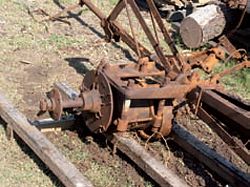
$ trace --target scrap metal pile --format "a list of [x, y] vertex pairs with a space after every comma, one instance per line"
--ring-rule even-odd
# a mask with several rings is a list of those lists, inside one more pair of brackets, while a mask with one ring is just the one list
[[[170, 36], [153, 1], [154, 0], [146, 0], [150, 15], [153, 28], [152, 32], [141, 13], [138, 6], [134, 0], [120, 0], [112, 11], [110, 15], [106, 16], [89, 0], [81, 0], [78, 6], [86, 6], [100, 19], [102, 28], [103, 28], [108, 42], [115, 41], [115, 42], [124, 41], [137, 55], [138, 59], [136, 63], [111, 64], [105, 61], [101, 61], [97, 69], [87, 72], [82, 83], [79, 95], [73, 95], [69, 97], [64, 92], [63, 86], [59, 87], [57, 86], [47, 94], [48, 97], [41, 100], [40, 105], [40, 113], [49, 112], [53, 119], [60, 120], [64, 114], [71, 114], [83, 117], [83, 121], [92, 132], [99, 133], [122, 132], [133, 130], [138, 131], [142, 138], [147, 138], [152, 136], [156, 139], [166, 136], [170, 133], [175, 116], [182, 107], [188, 103], [194, 114], [197, 114], [200, 118], [209, 123], [214, 119], [212, 115], [216, 114], [210, 110], [214, 107], [208, 95], [219, 94], [221, 98], [228, 101], [233, 101], [229, 97], [223, 90], [219, 82], [220, 78], [233, 72], [250, 66], [247, 55], [236, 50], [225, 36], [221, 37], [219, 43], [215, 46], [207, 50], [184, 54], [179, 51]], [[216, 62], [217, 63], [226, 59], [226, 52], [239, 63], [235, 66], [217, 74], [213, 74], [206, 79], [203, 80], [196, 69], [201, 69], [210, 74]], [[151, 45], [154, 51], [151, 51], [138, 40], [135, 27], [132, 21], [132, 10]], [[230, 113], [221, 113], [229, 119], [236, 122], [249, 132], [249, 121], [240, 123], [243, 115], [247, 119], [249, 111], [249, 105], [237, 112], [238, 117], [230, 116]], [[125, 30], [117, 20], [117, 18], [121, 13], [124, 9], [128, 20], [131, 34]], [[172, 52], [172, 55], [166, 55], [161, 44], [158, 31], [160, 31], [164, 41]], [[236, 109], [232, 105], [238, 102], [231, 102], [231, 106], [222, 103], [220, 109], [224, 111], [231, 111]], [[213, 103], [222, 101], [214, 99]]]

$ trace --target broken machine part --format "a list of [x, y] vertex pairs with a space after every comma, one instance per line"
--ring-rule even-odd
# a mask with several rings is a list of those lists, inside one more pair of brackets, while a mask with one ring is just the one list
[[[197, 87], [207, 89], [215, 89], [221, 86], [218, 84], [220, 77], [225, 74], [220, 74], [211, 79], [203, 80], [194, 68], [198, 67], [209, 73], [214, 65], [220, 60], [225, 59], [225, 52], [219, 48], [212, 48], [207, 51], [188, 56], [180, 53], [176, 47], [167, 30], [153, 1], [154, 0], [146, 0], [151, 16], [151, 22], [155, 29], [151, 30], [141, 13], [138, 6], [134, 0], [120, 0], [107, 18], [90, 0], [80, 0], [79, 5], [88, 7], [101, 21], [101, 25], [106, 35], [106, 41], [124, 42], [137, 54], [138, 58], [137, 63], [109, 64], [103, 60], [95, 70], [87, 72], [81, 86], [80, 93], [69, 98], [63, 94], [63, 88], [56, 87], [47, 94], [47, 98], [41, 100], [40, 105], [40, 114], [48, 111], [53, 119], [60, 120], [64, 112], [78, 115], [83, 117], [83, 121], [90, 130], [95, 133], [122, 132], [133, 130], [138, 130], [141, 136], [145, 138], [152, 136], [155, 138], [160, 138], [168, 135], [171, 131], [175, 112], [182, 104], [186, 102], [190, 93], [196, 91]], [[131, 11], [133, 12], [151, 45], [154, 51], [149, 50], [139, 42], [136, 36], [131, 17]], [[129, 22], [130, 34], [118, 23], [117, 18], [123, 9], [126, 11]], [[166, 55], [159, 41], [157, 30], [161, 31], [161, 35], [171, 51], [173, 55]], [[240, 69], [246, 65], [235, 68]]]

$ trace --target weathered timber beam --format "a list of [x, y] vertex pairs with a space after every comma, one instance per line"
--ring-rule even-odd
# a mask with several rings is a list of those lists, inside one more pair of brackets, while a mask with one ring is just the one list
[[35, 127], [30, 124], [24, 115], [17, 110], [1, 93], [0, 96], [0, 116], [7, 124], [11, 126], [16, 133], [35, 153], [50, 169], [66, 187], [92, 187], [93, 185], [76, 169], [74, 165], [67, 160], [48, 139]]
[[197, 159], [226, 181], [227, 182], [234, 186], [248, 187], [250, 183], [250, 175], [243, 172], [223, 157], [211, 149], [205, 144], [200, 141], [181, 126], [175, 123], [173, 126], [172, 134], [176, 143], [186, 151]]
[[201, 107], [200, 106], [197, 115], [201, 119], [207, 124], [209, 125], [212, 130], [218, 134], [224, 142], [228, 144], [233, 151], [240, 156], [249, 166], [250, 164], [250, 153], [245, 147], [241, 145], [231, 137], [221, 125]]
[[157, 160], [151, 155], [137, 142], [133, 139], [125, 136], [124, 135], [114, 134], [111, 141], [118, 149], [126, 155], [148, 175], [157, 183], [161, 186], [168, 187], [186, 187], [189, 186], [172, 171], [166, 167], [159, 161]]
[[239, 125], [243, 127], [244, 129], [249, 130], [250, 128], [250, 111], [248, 110], [243, 109], [227, 100], [221, 96], [210, 90], [207, 90], [202, 93], [202, 97], [201, 101], [209, 106], [218, 113], [225, 115], [227, 118], [233, 121], [234, 121], [234, 123]]

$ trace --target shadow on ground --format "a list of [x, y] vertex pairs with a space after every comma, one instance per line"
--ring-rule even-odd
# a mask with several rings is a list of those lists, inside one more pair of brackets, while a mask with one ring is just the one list
[[[80, 19], [81, 13], [73, 13], [70, 11], [69, 10], [68, 15], [69, 16], [63, 17], [67, 19], [73, 18], [83, 26], [88, 28], [89, 29], [95, 34], [99, 37], [103, 39], [105, 38], [105, 35], [100, 32], [94, 27], [91, 26], [82, 19], [81, 18]], [[122, 51], [127, 59], [131, 61], [136, 62], [136, 59], [130, 54], [129, 50], [122, 47], [116, 43], [115, 42], [111, 42], [114, 47], [118, 49], [122, 50]], [[62, 10], [66, 8], [65, 6], [61, 4], [59, 0], [53, 0], [54, 3]]]
[[89, 70], [84, 64], [84, 62], [89, 62], [91, 61], [87, 58], [81, 57], [73, 57], [71, 58], [65, 58], [64, 60], [68, 62], [69, 66], [73, 67], [77, 72], [78, 73], [82, 75], [89, 71]]

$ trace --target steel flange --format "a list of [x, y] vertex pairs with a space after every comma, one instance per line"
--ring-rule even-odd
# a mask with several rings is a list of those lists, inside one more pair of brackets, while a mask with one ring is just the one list
[[107, 130], [111, 123], [113, 114], [113, 97], [111, 87], [107, 78], [101, 71], [93, 71], [95, 70], [88, 72], [85, 76], [82, 86], [82, 92], [90, 91], [94, 89], [98, 91], [100, 95], [101, 103], [100, 111], [96, 113], [85, 111], [83, 113], [84, 119], [85, 117], [85, 122], [88, 128], [93, 132], [102, 132]]

